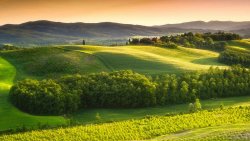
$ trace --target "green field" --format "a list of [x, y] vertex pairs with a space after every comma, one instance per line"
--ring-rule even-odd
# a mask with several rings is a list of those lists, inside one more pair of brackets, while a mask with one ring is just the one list
[[[3, 130], [19, 127], [24, 125], [27, 127], [35, 127], [39, 123], [43, 123], [43, 124], [47, 123], [50, 125], [65, 124], [67, 120], [62, 117], [58, 116], [57, 117], [53, 116], [34, 116], [24, 113], [20, 111], [10, 104], [8, 100], [7, 101], [8, 95], [8, 91], [13, 82], [15, 75], [15, 68], [8, 62], [1, 57], [1, 64], [0, 69], [1, 73], [1, 98], [0, 105], [1, 109], [0, 111], [0, 115], [5, 115], [0, 117], [0, 121], [1, 125], [0, 129]], [[180, 112], [188, 112], [187, 104], [177, 105], [169, 106], [148, 108], [128, 109], [93, 109], [83, 110], [76, 113], [71, 116], [71, 117], [75, 122], [83, 124], [93, 123], [100, 122], [105, 122], [125, 120], [132, 119], [139, 119], [144, 117], [147, 115], [164, 115], [168, 113], [178, 114]], [[210, 100], [202, 101], [203, 107], [205, 109], [218, 108], [222, 103], [226, 106], [249, 105], [250, 97], [239, 97], [237, 98], [230, 98]], [[95, 120], [96, 113], [99, 113], [101, 117], [101, 120]], [[15, 64], [18, 67], [22, 66], [19, 63], [19, 65]]]
[[194, 70], [203, 70], [207, 69], [211, 66], [218, 66], [222, 68], [226, 66], [216, 61], [219, 54], [216, 52], [190, 48], [178, 47], [178, 49], [167, 49], [150, 46], [120, 46], [116, 47], [94, 46], [58, 46], [56, 47], [48, 47], [27, 49], [15, 51], [6, 51], [1, 53], [4, 58], [5, 58], [15, 66], [17, 70], [17, 75], [16, 79], [18, 80], [26, 78], [40, 78], [57, 76], [61, 74], [90, 73], [94, 72], [109, 71], [130, 69], [140, 73], [149, 74], [174, 73], [181, 73]]
[[[137, 120], [132, 120], [110, 123], [96, 125], [78, 126], [66, 128], [53, 129], [38, 131], [33, 131], [29, 132], [10, 135], [4, 135], [0, 137], [0, 140], [6, 141], [9, 140], [47, 140], [53, 138], [53, 140], [87, 140], [85, 141], [96, 140], [108, 141], [113, 140], [137, 140], [150, 139], [154, 138], [158, 136], [170, 134], [175, 133], [179, 133], [185, 131], [199, 128], [223, 126], [235, 126], [235, 124], [241, 124], [247, 129], [246, 132], [249, 133], [249, 113], [250, 107], [238, 107], [234, 108], [230, 108], [221, 110], [217, 109], [213, 111], [203, 111], [195, 113], [187, 114], [172, 116], [163, 116], [147, 117], [143, 119]], [[230, 131], [235, 133], [234, 128]], [[205, 133], [208, 133], [208, 130], [205, 130]], [[216, 133], [215, 136], [219, 136]]]
[[[47, 124], [51, 126], [66, 124], [68, 119], [62, 116], [36, 116], [21, 112], [9, 103], [8, 98], [8, 92], [13, 83], [24, 78], [34, 78], [38, 79], [49, 78], [54, 78], [62, 75], [79, 73], [84, 74], [106, 71], [123, 70], [129, 69], [140, 73], [152, 75], [166, 73], [173, 73], [177, 74], [197, 70], [205, 70], [212, 66], [217, 66], [221, 68], [226, 68], [227, 66], [218, 62], [217, 59], [220, 53], [206, 50], [180, 47], [176, 49], [167, 49], [150, 46], [120, 46], [116, 47], [98, 46], [77, 46], [79, 45], [69, 46], [59, 46], [36, 48], [0, 52], [0, 127], [0, 131], [25, 126], [29, 128], [36, 128], [38, 124]], [[158, 107], [127, 109], [88, 109], [82, 110], [67, 116], [73, 121], [82, 125], [97, 123], [102, 123], [118, 121], [127, 123], [127, 120], [134, 119], [139, 120], [148, 115], [155, 116], [163, 116], [167, 114], [176, 114], [188, 112], [188, 104], [181, 104], [179, 105], [173, 105]], [[214, 99], [201, 101], [203, 109], [212, 109], [220, 107], [221, 103], [226, 108], [230, 106], [250, 106], [250, 97], [235, 97], [233, 98]], [[219, 127], [210, 127], [194, 129], [183, 133], [183, 138], [197, 134], [204, 133], [204, 136], [210, 136], [214, 132], [205, 132], [209, 130], [218, 131], [218, 134], [214, 134], [214, 137], [225, 136], [232, 132], [236, 134], [243, 132], [240, 127], [249, 131], [249, 125], [234, 125], [231, 131], [220, 132], [226, 125]], [[232, 47], [236, 47], [242, 49], [249, 49], [249, 42], [245, 41], [233, 41], [228, 44]], [[155, 135], [150, 137], [159, 140], [175, 139], [181, 135], [173, 134], [169, 135], [163, 134], [158, 134], [163, 136], [155, 138]], [[63, 134], [69, 133], [74, 134], [71, 130], [80, 130], [76, 127], [74, 128], [54, 130]], [[23, 134], [10, 136], [2, 137], [3, 140], [14, 139], [19, 139]], [[43, 133], [49, 133], [50, 130], [41, 132], [37, 131], [38, 135], [37, 140]], [[30, 133], [26, 133], [24, 140], [29, 138]], [[194, 136], [194, 139], [199, 140], [202, 136]], [[100, 119], [95, 118], [97, 113], [100, 115]], [[109, 124], [99, 125], [109, 127]], [[78, 133], [75, 139], [80, 139]], [[142, 137], [137, 139], [150, 139]]]
[[108, 69], [113, 70], [118, 70], [131, 69], [137, 72], [147, 74], [172, 73], [181, 73], [187, 71], [208, 69], [211, 66], [218, 66], [222, 68], [226, 66], [217, 62], [217, 58], [219, 55], [219, 53], [211, 51], [196, 49], [180, 47], [176, 49], [166, 49], [157, 47], [149, 46], [123, 46], [113, 47], [91, 46], [61, 46], [59, 47], [69, 50], [73, 50], [91, 54], [97, 57]]

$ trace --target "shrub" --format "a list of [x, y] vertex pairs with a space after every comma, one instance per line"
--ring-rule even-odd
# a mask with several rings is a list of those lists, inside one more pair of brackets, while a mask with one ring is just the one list
[[172, 42], [169, 42], [165, 43], [161, 42], [159, 43], [155, 43], [155, 46], [161, 47], [174, 49], [178, 47], [178, 45], [176, 45], [176, 44]]
[[201, 110], [202, 108], [201, 104], [199, 99], [197, 98], [195, 101], [194, 106], [194, 110], [197, 111]]
[[189, 112], [196, 112], [201, 110], [202, 108], [201, 104], [199, 99], [197, 98], [194, 103], [190, 103], [189, 106]]
[[95, 115], [96, 120], [101, 120], [101, 117], [99, 113], [96, 113], [96, 117]]
[[175, 43], [171, 42], [167, 42], [169, 43], [166, 43], [162, 46], [164, 47], [174, 49], [178, 47]]
[[188, 108], [189, 110], [189, 112], [195, 112], [194, 108], [194, 104], [192, 103], [190, 103]]

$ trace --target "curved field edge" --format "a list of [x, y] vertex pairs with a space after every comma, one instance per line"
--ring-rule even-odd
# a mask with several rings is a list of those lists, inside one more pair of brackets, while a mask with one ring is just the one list
[[6, 130], [13, 129], [24, 126], [28, 127], [37, 128], [38, 124], [47, 124], [52, 126], [66, 124], [66, 120], [62, 117], [56, 116], [35, 116], [22, 112], [16, 108], [9, 102], [8, 97], [9, 90], [13, 83], [14, 77], [15, 79], [16, 70], [14, 66], [0, 56], [0, 116], [0, 131]]
[[250, 107], [237, 107], [235, 108], [230, 108], [221, 110], [219, 109], [212, 111], [203, 111], [195, 113], [181, 115], [169, 116], [158, 116], [148, 117], [144, 119], [138, 120], [132, 120], [120, 122], [108, 123], [96, 125], [78, 126], [66, 128], [44, 130], [8, 135], [0, 136], [0, 140], [4, 141], [15, 140], [48, 140], [53, 138], [53, 140], [68, 140], [66, 141], [75, 140], [89, 140], [87, 141], [96, 140], [103, 140], [101, 141], [110, 140], [137, 140], [150, 139], [154, 138], [158, 136], [184, 131], [197, 128], [210, 127], [221, 125], [226, 125], [240, 123], [245, 123], [249, 122], [249, 118]]
[[190, 140], [195, 141], [201, 141], [199, 140], [206, 141], [210, 141], [219, 140], [221, 141], [228, 140], [226, 141], [231, 140], [233, 141], [238, 140], [242, 141], [245, 140], [250, 140], [250, 123], [245, 123], [247, 124], [236, 124], [220, 126], [210, 127], [194, 129], [186, 131], [181, 132], [179, 133], [162, 136], [156, 138], [149, 141], [179, 141], [177, 140], [188, 141]]

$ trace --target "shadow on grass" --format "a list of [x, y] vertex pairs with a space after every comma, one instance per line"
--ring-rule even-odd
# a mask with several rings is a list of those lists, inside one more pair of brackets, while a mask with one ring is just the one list
[[224, 65], [218, 62], [218, 58], [216, 57], [211, 57], [207, 58], [204, 58], [196, 59], [192, 61], [191, 62], [195, 64], [206, 65], [212, 65], [210, 66], [214, 65], [227, 66], [225, 65]]
[[112, 67], [115, 70], [121, 70], [128, 69], [133, 70], [140, 73], [152, 74], [159, 73], [165, 73], [163, 72], [170, 73], [182, 72], [185, 71], [171, 64], [169, 64], [154, 60], [148, 60], [151, 58], [145, 59], [144, 59], [131, 55], [119, 53], [111, 53], [103, 52], [99, 52], [94, 54], [96, 56], [105, 64]]

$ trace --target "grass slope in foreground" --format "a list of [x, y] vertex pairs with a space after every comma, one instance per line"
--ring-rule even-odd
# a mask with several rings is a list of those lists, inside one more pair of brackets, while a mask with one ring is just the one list
[[64, 124], [66, 123], [66, 121], [63, 117], [55, 116], [34, 116], [24, 113], [20, 111], [11, 104], [8, 100], [8, 93], [11, 86], [12, 86], [13, 80], [15, 77], [16, 71], [15, 67], [1, 57], [0, 58], [0, 131], [20, 127], [24, 124], [26, 127], [33, 126], [31, 127], [35, 127], [39, 124], [37, 123], [53, 125]]
[[0, 137], [0, 140], [4, 141], [11, 140], [48, 140], [53, 138], [53, 140], [89, 140], [100, 140], [104, 141], [115, 140], [136, 140], [151, 139], [163, 135], [180, 132], [187, 130], [198, 128], [209, 127], [213, 127], [221, 125], [238, 124], [248, 124], [250, 117], [249, 118], [250, 107], [238, 107], [234, 108], [230, 108], [221, 110], [219, 109], [210, 112], [206, 111], [197, 112], [197, 113], [188, 114], [172, 116], [163, 116], [149, 117], [144, 119], [138, 120], [133, 120], [95, 125], [79, 126], [67, 128], [57, 129], [53, 129], [37, 131], [33, 131], [29, 132], [10, 135], [4, 135]]

